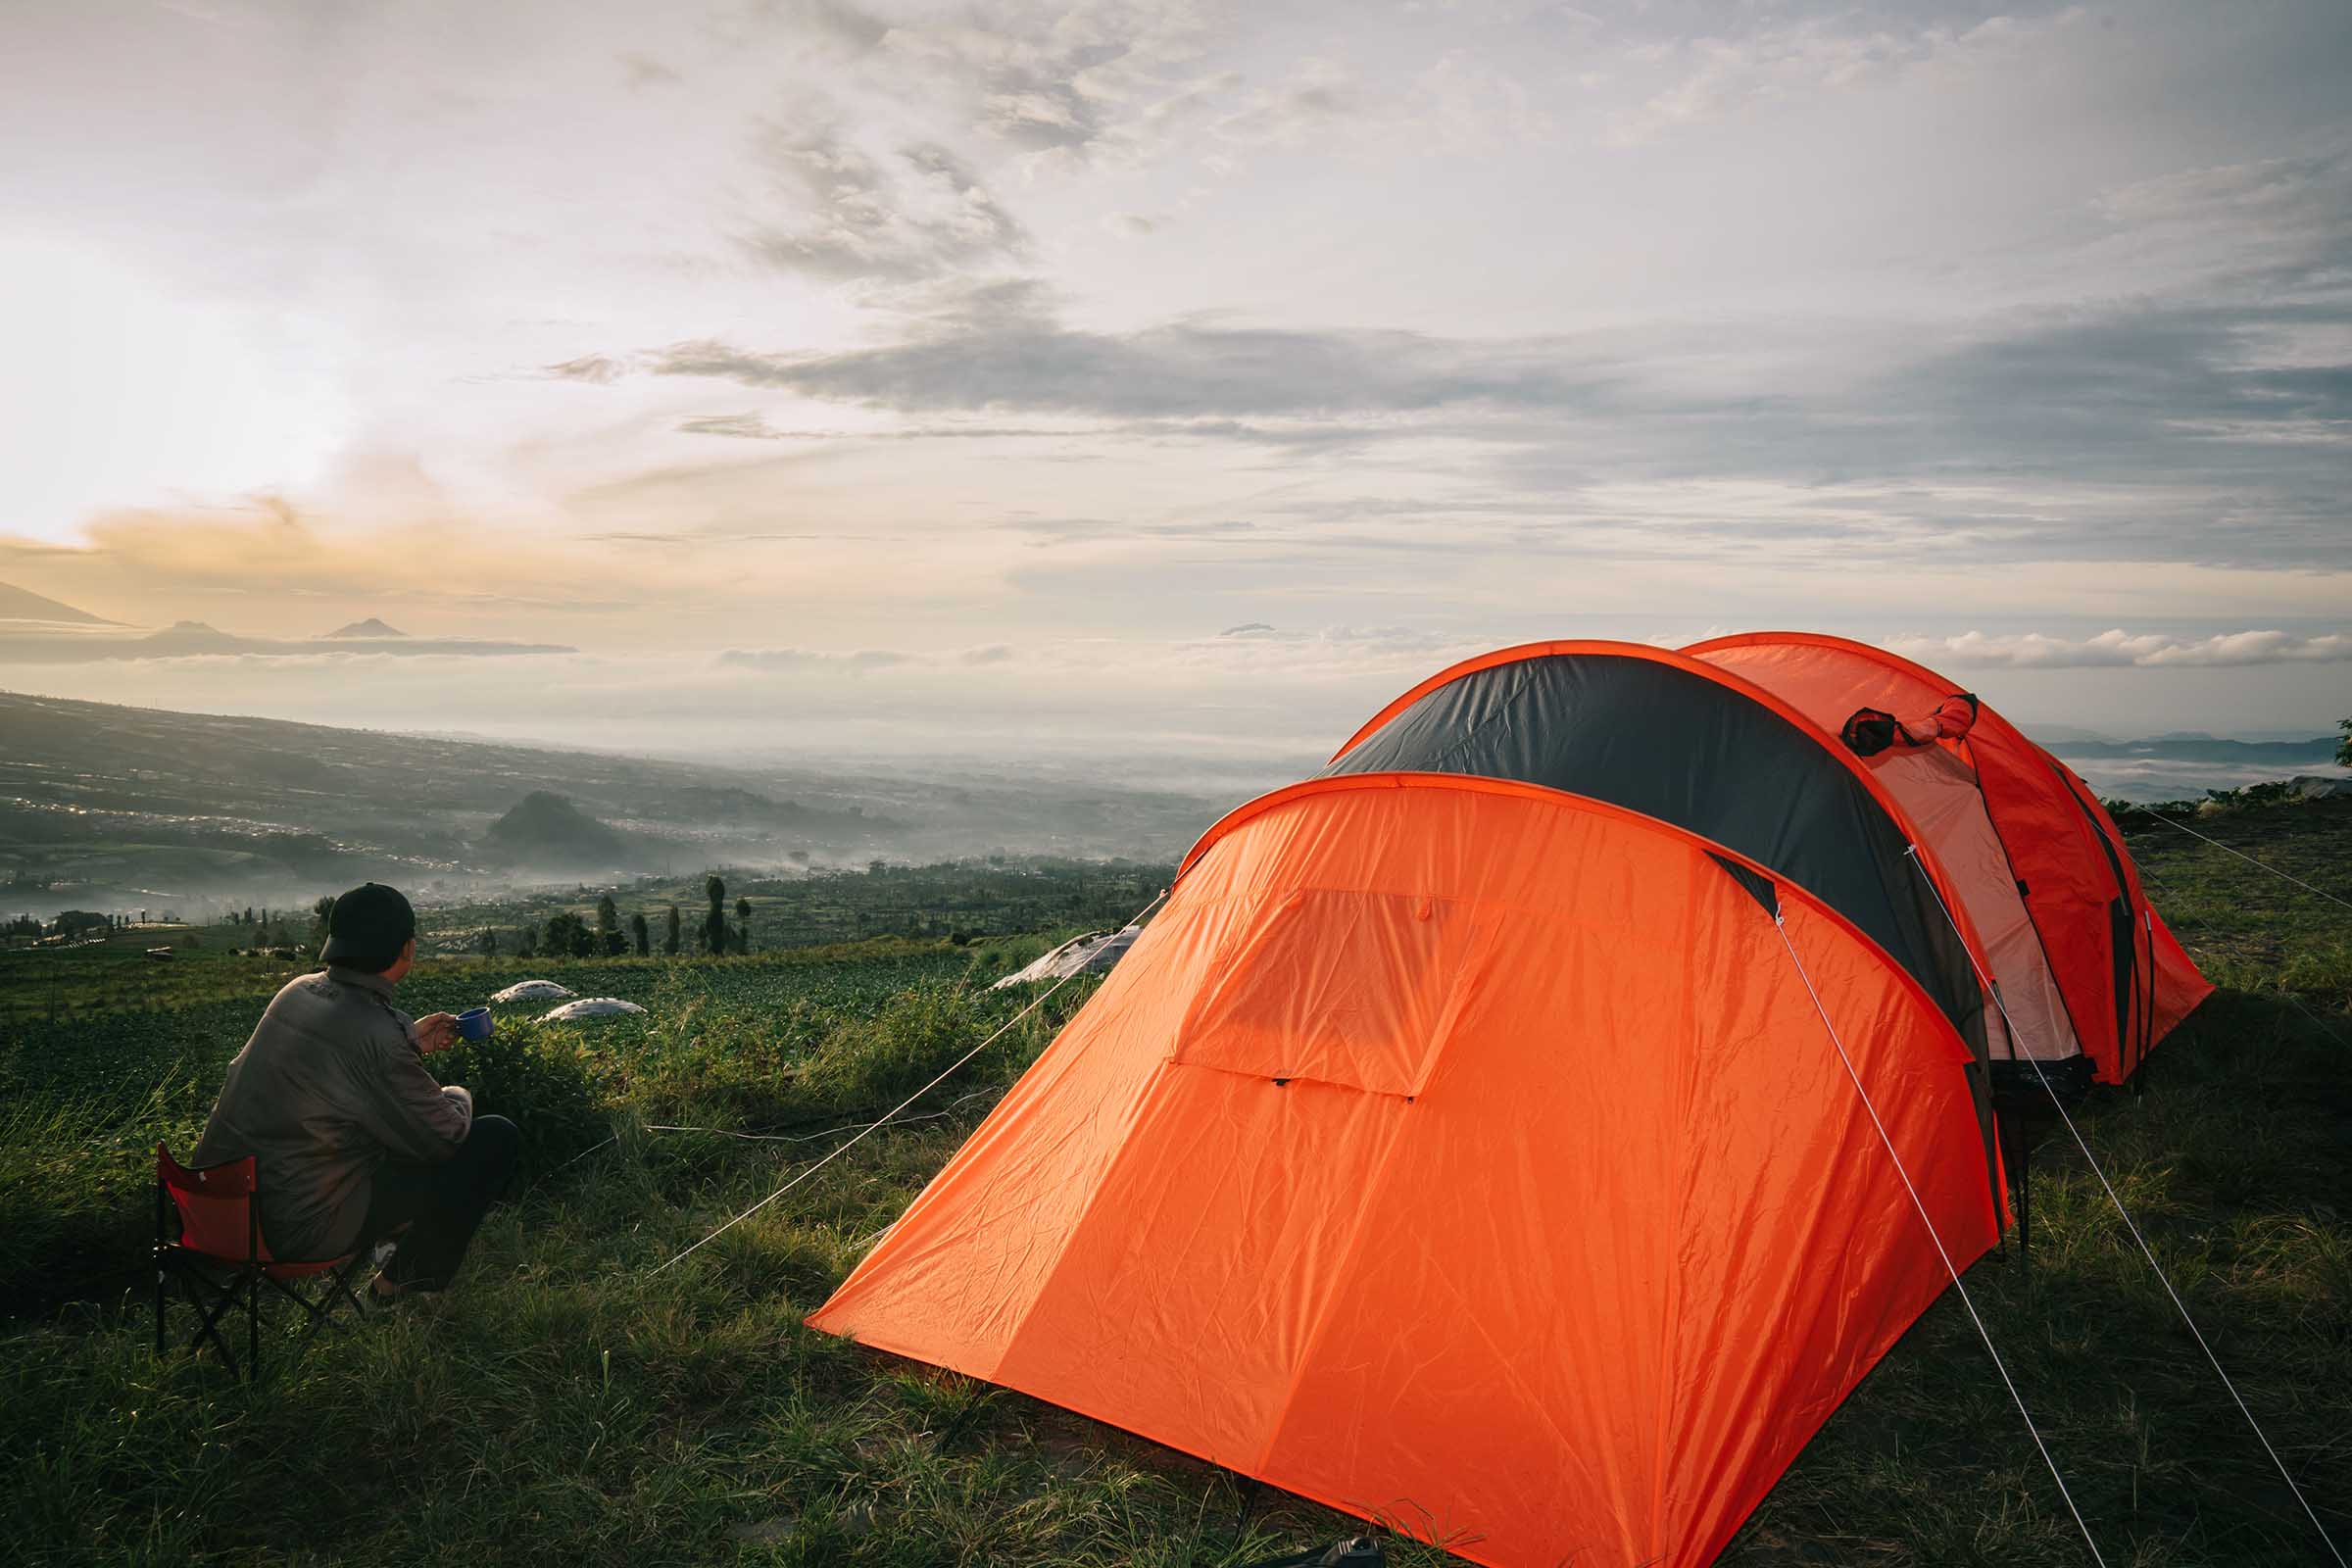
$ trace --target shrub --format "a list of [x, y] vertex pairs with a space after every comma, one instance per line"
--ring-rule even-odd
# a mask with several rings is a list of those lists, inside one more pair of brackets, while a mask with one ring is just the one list
[[521, 1127], [525, 1164], [542, 1168], [594, 1143], [606, 1130], [606, 1105], [597, 1081], [593, 1058], [585, 1045], [568, 1034], [526, 1023], [501, 1024], [499, 1032], [483, 1042], [465, 1042], [428, 1059], [437, 1077], [446, 1083], [464, 1083], [473, 1095], [478, 1112], [508, 1116]]
[[811, 1051], [802, 1072], [799, 1086], [813, 1109], [845, 1110], [890, 1105], [940, 1071], [982, 1037], [968, 994], [953, 987], [925, 986], [895, 996], [871, 1018], [843, 1020]]
[[2255, 783], [2229, 790], [2207, 790], [2205, 802], [2198, 807], [2200, 814], [2212, 814], [2298, 801], [2300, 797], [2294, 784], [2286, 779]]

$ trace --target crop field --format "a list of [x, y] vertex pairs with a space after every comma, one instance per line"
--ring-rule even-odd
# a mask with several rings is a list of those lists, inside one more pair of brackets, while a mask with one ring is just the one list
[[[468, 1004], [526, 975], [642, 1003], [646, 1016], [539, 1024], [543, 1004], [501, 1008], [496, 1039], [433, 1061], [528, 1130], [525, 1174], [483, 1228], [458, 1291], [344, 1328], [247, 1388], [205, 1359], [152, 1354], [144, 1265], [152, 1142], [192, 1145], [225, 1064], [289, 963], [210, 954], [154, 965], [104, 946], [63, 951], [0, 979], [0, 1461], [13, 1504], [0, 1518], [0, 1561], [984, 1565], [1229, 1568], [1348, 1532], [1351, 1521], [1060, 1410], [810, 1333], [800, 1324], [1088, 994], [1069, 984], [907, 1114], [672, 1269], [658, 1266], [777, 1188], [1013, 1017], [1030, 998], [985, 988], [1058, 932], [966, 942], [906, 935], [721, 959], [431, 959], [401, 992], [410, 1011]], [[2143, 1093], [2096, 1093], [2078, 1121], [2282, 1458], [2342, 1543], [2352, 1534], [2352, 912], [2148, 818], [2125, 824], [2164, 914], [2223, 990], [2152, 1056]], [[2034, 1155], [2032, 1252], [1986, 1256], [1967, 1283], [2111, 1565], [2161, 1568], [2330, 1561], [2061, 1131]], [[2082, 1565], [2090, 1559], [1958, 1301], [1948, 1293], [1825, 1426], [1722, 1560], [1761, 1565]], [[2338, 897], [2352, 897], [2352, 808], [2324, 802], [2181, 819]], [[1451, 1559], [1406, 1544], [1390, 1560], [1422, 1566]]]
[[[727, 870], [725, 903], [730, 934], [744, 925], [735, 911], [738, 900], [750, 904], [749, 946], [754, 955], [904, 939], [910, 942], [1112, 926], [1144, 906], [1172, 877], [1171, 865], [1000, 857], [987, 860], [813, 872], [788, 877]], [[291, 955], [315, 951], [318, 933], [307, 908], [263, 910], [266, 925], [158, 923], [120, 930], [98, 944], [61, 948], [17, 944], [0, 946], [0, 1024], [12, 1018], [56, 1020], [85, 1009], [180, 1008], [198, 1002], [265, 996], [302, 967]], [[552, 915], [570, 914], [594, 926], [600, 896], [612, 896], [624, 935], [632, 915], [645, 914], [654, 952], [661, 953], [668, 909], [679, 907], [683, 954], [696, 955], [705, 908], [705, 872], [688, 877], [649, 878], [604, 888], [566, 887], [421, 910], [420, 952], [438, 957], [475, 954], [486, 930], [501, 955], [514, 959], [523, 928], [539, 933]], [[149, 959], [148, 949], [170, 947], [170, 960]], [[284, 958], [254, 952], [283, 945]]]

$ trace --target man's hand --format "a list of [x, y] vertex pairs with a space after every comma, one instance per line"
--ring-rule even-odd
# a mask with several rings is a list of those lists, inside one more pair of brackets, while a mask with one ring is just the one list
[[415, 1020], [413, 1026], [418, 1051], [422, 1054], [429, 1054], [450, 1048], [457, 1040], [455, 1015], [445, 1012], [437, 1012]]

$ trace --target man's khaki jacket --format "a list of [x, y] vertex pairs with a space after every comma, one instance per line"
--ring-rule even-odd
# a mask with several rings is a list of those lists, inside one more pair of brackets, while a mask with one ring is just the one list
[[271, 1254], [284, 1259], [314, 1260], [342, 1256], [358, 1243], [369, 1204], [374, 1173], [385, 1160], [425, 1163], [448, 1159], [470, 1131], [470, 1105], [444, 1091], [423, 1063], [411, 1018], [392, 1005], [393, 986], [377, 975], [332, 966], [290, 982], [273, 997], [248, 1043], [232, 1061], [193, 1162], [201, 1166], [256, 1156], [262, 1233]]

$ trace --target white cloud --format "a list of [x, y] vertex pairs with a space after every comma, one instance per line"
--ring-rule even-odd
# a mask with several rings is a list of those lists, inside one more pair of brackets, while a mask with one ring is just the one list
[[946, 97], [973, 129], [1033, 157], [1083, 162], [1107, 148], [1131, 143], [1137, 125], [1158, 105], [1186, 90], [1179, 76], [1203, 46], [1206, 28], [1199, 8], [1181, 0], [1084, 0], [1048, 8], [982, 1], [944, 16], [935, 14], [892, 25], [881, 40], [877, 69], [904, 68], [903, 88]]
[[2102, 194], [2093, 204], [2098, 214], [2121, 224], [2236, 224], [2285, 221], [2297, 228], [2325, 222], [2340, 225], [2344, 221], [2347, 187], [2352, 185], [2352, 158], [2337, 152], [2180, 171], [2138, 181]]
[[1411, 134], [1425, 136], [1451, 152], [1494, 153], [1517, 143], [1544, 143], [1559, 135], [1559, 120], [1524, 82], [1501, 67], [1462, 49], [1442, 56], [1415, 80], [1407, 100], [1405, 123]]
[[795, 648], [775, 648], [751, 650], [729, 649], [718, 654], [719, 664], [773, 671], [874, 670], [909, 662], [914, 656], [896, 650], [864, 649], [844, 653], [836, 653]]
[[1796, 103], [1889, 82], [1906, 73], [1938, 64], [1966, 64], [2011, 53], [2044, 27], [2080, 20], [2070, 11], [2040, 25], [1998, 16], [1970, 28], [1932, 22], [1915, 27], [1854, 27], [1851, 17], [1810, 18], [1735, 36], [1704, 36], [1637, 51], [1668, 65], [1675, 74], [1669, 83], [1637, 107], [1608, 116], [1606, 139], [1619, 146], [1635, 145], [1772, 103]]
[[1217, 139], [1240, 149], [1296, 148], [1365, 113], [1364, 89], [1347, 65], [1327, 57], [1304, 60], [1282, 80], [1242, 93], [1239, 103], [1215, 121], [1211, 130]]
[[1028, 252], [1029, 238], [1020, 221], [994, 197], [979, 171], [945, 145], [918, 141], [872, 153], [839, 127], [777, 127], [761, 139], [762, 156], [775, 176], [773, 197], [782, 210], [741, 235], [743, 249], [766, 266], [830, 281], [898, 281], [926, 278], [956, 268], [1018, 261]]
[[1895, 636], [1884, 640], [1889, 650], [1932, 667], [2077, 668], [2082, 667], [2203, 668], [2320, 662], [2352, 662], [2352, 634], [2296, 635], [2277, 630], [2249, 630], [2196, 638], [2155, 633], [2130, 633], [2118, 627], [2081, 640], [2033, 633], [1993, 636], [1975, 631], [1948, 637]]

